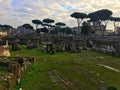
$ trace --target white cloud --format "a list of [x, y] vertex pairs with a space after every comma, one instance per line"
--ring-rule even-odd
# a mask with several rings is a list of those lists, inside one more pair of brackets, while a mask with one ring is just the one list
[[32, 9], [28, 7], [24, 8], [28, 11], [32, 11]]
[[31, 20], [34, 19], [38, 19], [43, 20], [45, 18], [49, 18], [53, 19], [57, 22], [61, 21], [62, 22], [66, 23], [69, 26], [77, 26], [76, 21], [76, 20], [70, 17], [70, 14], [76, 11], [87, 13], [87, 14], [91, 12], [105, 8], [113, 11], [113, 16], [119, 16], [120, 18], [120, 0], [0, 0], [0, 24], [9, 24], [15, 26], [17, 26], [26, 23], [31, 23]]

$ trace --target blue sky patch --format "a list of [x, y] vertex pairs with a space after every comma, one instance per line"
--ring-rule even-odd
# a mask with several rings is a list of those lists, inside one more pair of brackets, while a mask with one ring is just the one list
[[73, 7], [64, 5], [61, 5], [64, 9], [69, 10], [73, 10]]

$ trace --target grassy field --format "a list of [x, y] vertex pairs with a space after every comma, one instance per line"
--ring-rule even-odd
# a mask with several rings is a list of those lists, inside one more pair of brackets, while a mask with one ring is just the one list
[[[42, 50], [35, 50], [25, 49], [23, 46], [20, 51], [11, 51], [11, 55], [13, 56], [17, 56], [26, 57], [26, 56], [31, 57], [35, 57], [35, 62], [24, 74], [22, 78], [21, 84], [22, 89], [25, 90], [104, 90], [104, 88], [111, 86], [115, 87], [119, 90], [120, 90], [120, 72], [116, 72], [107, 68], [101, 66], [98, 64], [103, 64], [120, 70], [120, 58], [118, 57], [114, 57], [100, 52], [92, 51], [83, 51], [80, 53], [59, 52], [58, 52], [53, 55], [43, 53]], [[19, 90], [17, 89], [21, 86], [19, 85], [18, 85], [13, 89], [15, 90]]]

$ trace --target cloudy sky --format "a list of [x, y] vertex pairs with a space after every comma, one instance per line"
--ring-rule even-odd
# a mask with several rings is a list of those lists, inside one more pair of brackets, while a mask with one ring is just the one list
[[[71, 14], [74, 12], [83, 12], [87, 14], [94, 11], [102, 9], [108, 9], [113, 11], [113, 16], [117, 16], [120, 17], [120, 0], [0, 0], [0, 24], [7, 24], [11, 25], [15, 27], [21, 25], [25, 23], [28, 23], [32, 25], [31, 20], [36, 19], [43, 20], [45, 18], [49, 18], [53, 19], [57, 22], [62, 22], [66, 23], [67, 26], [75, 26], [77, 25], [76, 20], [70, 17], [70, 13]], [[109, 23], [109, 29], [111, 29], [112, 25], [112, 23], [113, 22]]]

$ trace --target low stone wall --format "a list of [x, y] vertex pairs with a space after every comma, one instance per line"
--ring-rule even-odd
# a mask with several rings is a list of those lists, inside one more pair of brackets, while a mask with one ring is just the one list
[[19, 84], [23, 73], [28, 67], [29, 69], [29, 67], [33, 62], [34, 64], [34, 58], [30, 57], [22, 57], [24, 58], [20, 57], [9, 57], [7, 58], [1, 58], [0, 62], [0, 66], [2, 66], [6, 68], [7, 72], [8, 73], [0, 73], [0, 90], [12, 90], [13, 87], [17, 84]]
[[105, 40], [101, 39], [95, 39], [93, 40], [92, 41], [92, 47], [94, 50], [101, 51], [105, 53], [109, 53], [113, 55], [120, 56], [120, 41], [118, 40], [113, 40], [103, 39]]
[[54, 40], [51, 42], [46, 44], [45, 51], [45, 52], [49, 51], [48, 52], [53, 49], [55, 49], [52, 51], [61, 52], [65, 51], [74, 52], [79, 52], [84, 49], [85, 49], [85, 41], [83, 40], [70, 40], [72, 41], [68, 40]]
[[40, 45], [43, 41], [45, 45], [46, 44], [49, 42], [53, 42], [55, 44], [56, 50], [57, 51], [62, 51], [67, 50], [73, 52], [79, 51], [80, 48], [80, 50], [83, 49], [93, 49], [95, 50], [104, 52], [114, 54], [112, 55], [120, 56], [120, 36], [106, 36], [102, 37], [96, 36], [64, 36], [64, 35], [62, 36], [58, 35], [60, 36], [56, 35], [42, 35], [34, 37], [29, 37], [29, 38], [26, 36], [19, 37], [15, 37], [9, 38], [11, 37], [5, 38], [3, 39], [7, 40], [6, 39], [10, 42], [15, 41], [17, 39], [22, 43], [28, 43], [25, 41], [29, 40], [33, 42], [38, 42]]
[[84, 46], [82, 43], [78, 42], [58, 42], [60, 43], [55, 43], [56, 52], [57, 51], [67, 51], [74, 52], [78, 52], [82, 50]]

